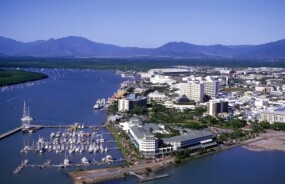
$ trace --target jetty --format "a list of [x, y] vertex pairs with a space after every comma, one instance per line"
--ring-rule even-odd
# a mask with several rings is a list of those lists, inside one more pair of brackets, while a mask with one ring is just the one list
[[[73, 125], [39, 125], [41, 124], [36, 125], [32, 125], [30, 124], [28, 128], [29, 129], [34, 129], [38, 130], [44, 128], [70, 128], [75, 126]], [[5, 138], [18, 132], [24, 129], [25, 127], [27, 130], [27, 127], [21, 126], [19, 127], [18, 127], [14, 129], [0, 135], [0, 140]], [[94, 129], [99, 128], [105, 128], [105, 125], [101, 125], [103, 126], [85, 126], [85, 128], [90, 128]], [[103, 134], [110, 134], [112, 133], [106, 132]], [[108, 141], [111, 142], [113, 141]]]
[[22, 130], [23, 127], [21, 126], [19, 127], [18, 127], [14, 129], [0, 135], [0, 140], [14, 134]]
[[27, 160], [25, 160], [12, 172], [15, 174], [17, 174], [26, 166], [29, 161], [30, 160], [25, 159]]
[[53, 167], [58, 168], [63, 168], [74, 167], [91, 166], [110, 165], [108, 164], [112, 163], [125, 162], [126, 160], [122, 158], [115, 160], [111, 162], [97, 162], [99, 161], [90, 162], [89, 164], [77, 163], [72, 163], [68, 165], [58, 164], [51, 164], [51, 159], [47, 160], [45, 163], [41, 164], [28, 164], [26, 163], [23, 167], [37, 168], [42, 169]]
[[163, 174], [150, 177], [143, 176], [138, 174], [134, 172], [129, 172], [129, 176], [130, 175], [136, 176], [139, 180], [141, 182], [145, 182], [149, 181], [163, 178], [171, 176], [168, 174]]
[[46, 161], [40, 168], [43, 169], [51, 164], [51, 160], [50, 159]]
[[163, 175], [158, 175], [156, 176], [143, 178], [138, 181], [143, 182], [145, 182], [153, 180], [160, 179], [171, 176], [168, 174], [161, 174]]

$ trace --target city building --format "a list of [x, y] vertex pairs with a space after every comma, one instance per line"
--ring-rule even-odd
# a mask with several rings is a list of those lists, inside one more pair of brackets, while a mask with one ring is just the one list
[[279, 122], [281, 123], [285, 123], [285, 108], [279, 108], [275, 110], [265, 110], [260, 112], [259, 121], [265, 121], [271, 123]]
[[150, 82], [153, 84], [169, 84], [169, 85], [176, 82], [176, 80], [173, 80], [170, 76], [158, 75], [154, 75], [154, 76], [150, 78]]
[[219, 92], [219, 81], [205, 81], [203, 82], [204, 84], [204, 94], [210, 96], [212, 98], [216, 98], [218, 96]]
[[188, 148], [196, 149], [201, 148], [205, 148], [207, 147], [216, 145], [216, 142], [211, 139], [213, 139], [213, 135], [211, 132], [207, 131], [191, 130], [191, 132], [190, 133], [178, 136], [176, 136], [168, 138], [163, 138], [161, 139], [165, 145], [166, 144], [171, 145], [173, 151], [174, 150], [175, 151], [176, 150]]
[[121, 99], [118, 100], [118, 111], [127, 111], [131, 110], [135, 107], [145, 107], [147, 104], [147, 98], [145, 97], [140, 97], [135, 94], [131, 94], [129, 97]]
[[161, 69], [152, 69], [147, 72], [153, 75], [155, 74], [164, 75], [168, 75], [172, 76], [179, 75], [189, 75], [190, 73], [189, 69], [177, 68], [165, 68]]
[[260, 108], [262, 108], [268, 106], [269, 100], [267, 99], [256, 98], [254, 102], [255, 107]]
[[196, 102], [203, 102], [204, 92], [204, 84], [199, 82], [189, 82], [187, 83], [181, 83], [179, 87], [180, 87], [180, 95], [186, 95], [190, 100], [194, 100]]
[[148, 94], [148, 100], [149, 102], [153, 101], [158, 102], [166, 101], [167, 100], [167, 96], [163, 93], [157, 92], [159, 91], [155, 91], [153, 92]]
[[159, 150], [159, 141], [152, 133], [147, 130], [142, 126], [131, 126], [129, 130], [129, 134], [131, 135], [134, 140], [135, 145], [138, 147], [140, 152], [145, 155], [151, 156], [156, 154]]
[[229, 109], [228, 108], [228, 101], [222, 100], [218, 99], [220, 100], [210, 100], [207, 104], [207, 113], [212, 116], [216, 116], [220, 113], [228, 113]]

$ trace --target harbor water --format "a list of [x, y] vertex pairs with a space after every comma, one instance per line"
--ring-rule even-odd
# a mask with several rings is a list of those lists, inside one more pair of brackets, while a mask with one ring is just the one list
[[[21, 118], [23, 114], [23, 106], [24, 100], [29, 107], [30, 114], [35, 120], [31, 122], [32, 124], [55, 125], [70, 125], [76, 122], [86, 126], [91, 125], [95, 125], [99, 126], [106, 121], [104, 111], [94, 110], [93, 107], [97, 99], [110, 97], [118, 90], [120, 83], [125, 80], [118, 76], [114, 72], [109, 71], [73, 70], [49, 69], [41, 70], [37, 69], [32, 69], [49, 74], [49, 78], [44, 80], [12, 86], [0, 90], [0, 133], [6, 132], [21, 125]], [[53, 167], [46, 168], [42, 170], [38, 168], [26, 167], [19, 173], [15, 175], [13, 172], [25, 159], [29, 159], [29, 164], [44, 164], [47, 160], [51, 159], [51, 164], [61, 164], [67, 155], [68, 159], [74, 163], [81, 163], [81, 158], [85, 156], [90, 161], [100, 161], [108, 154], [117, 159], [123, 158], [119, 150], [110, 150], [106, 153], [96, 152], [98, 153], [90, 153], [86, 150], [82, 153], [64, 153], [46, 152], [39, 154], [32, 151], [28, 153], [19, 153], [24, 145], [33, 145], [41, 136], [49, 141], [51, 132], [66, 132], [67, 130], [63, 128], [44, 128], [31, 134], [25, 134], [19, 132], [1, 140], [0, 145], [1, 151], [0, 158], [1, 166], [0, 179], [1, 183], [22, 183], [43, 183], [72, 183], [71, 179], [65, 174], [69, 170], [87, 169], [94, 167], [101, 167], [103, 166], [70, 167], [71, 168], [60, 169]], [[113, 141], [108, 143], [104, 143], [104, 147], [113, 148], [117, 146]], [[105, 141], [113, 139], [112, 135], [108, 134], [103, 134]], [[107, 133], [106, 129], [99, 128], [98, 134]], [[86, 128], [82, 131], [91, 131]]]
[[[23, 112], [23, 103], [26, 102], [30, 108], [30, 113], [35, 119], [32, 123], [36, 124], [55, 125], [69, 125], [75, 122], [82, 123], [85, 125], [96, 125], [100, 126], [105, 120], [105, 112], [101, 112], [93, 109], [94, 104], [98, 98], [106, 98], [112, 95], [118, 88], [120, 83], [125, 80], [118, 76], [113, 71], [67, 70], [47, 69], [41, 70], [36, 69], [48, 74], [50, 78], [32, 83], [27, 83], [6, 88], [0, 91], [0, 132], [2, 133], [17, 127], [21, 125], [21, 119]], [[241, 147], [237, 147], [229, 150], [186, 162], [177, 166], [172, 166], [168, 168], [158, 171], [158, 174], [170, 174], [170, 177], [152, 181], [146, 183], [170, 184], [174, 183], [185, 184], [191, 183], [200, 184], [208, 183], [215, 184], [236, 184], [240, 183], [247, 184], [257, 183], [262, 184], [283, 184], [285, 180], [284, 169], [285, 171], [285, 153], [276, 151], [267, 151], [259, 152], [249, 151]], [[24, 159], [29, 159], [29, 164], [42, 164], [50, 158], [54, 164], [62, 163], [65, 157], [65, 153], [46, 152], [41, 154], [37, 154], [32, 152], [26, 154], [20, 153], [24, 144], [32, 145], [34, 139], [38, 141], [39, 137], [49, 138], [51, 132], [61, 131], [65, 131], [65, 128], [60, 129], [44, 128], [32, 134], [25, 134], [19, 132], [0, 141], [1, 154], [0, 155], [0, 179], [1, 183], [10, 184], [24, 184], [37, 183], [46, 184], [50, 183], [71, 184], [71, 179], [65, 174], [69, 170], [75, 170], [81, 168], [72, 167], [68, 169], [48, 168], [42, 169], [29, 167], [24, 169], [18, 174], [13, 174], [13, 170], [18, 167]], [[86, 152], [80, 153], [68, 154], [68, 158], [73, 162], [80, 163], [80, 159], [85, 156], [90, 160], [95, 160], [100, 161], [107, 153], [91, 153]], [[105, 182], [112, 184], [119, 183], [133, 184], [138, 183], [138, 178], [131, 176], [126, 178]], [[111, 155], [115, 158], [121, 158], [122, 156], [119, 150], [109, 150], [107, 154]], [[104, 134], [104, 140], [111, 140], [112, 136], [108, 134]], [[115, 143], [106, 143], [105, 145], [109, 147], [116, 147]], [[104, 129], [102, 133], [108, 133]], [[80, 169], [87, 169], [83, 167]]]

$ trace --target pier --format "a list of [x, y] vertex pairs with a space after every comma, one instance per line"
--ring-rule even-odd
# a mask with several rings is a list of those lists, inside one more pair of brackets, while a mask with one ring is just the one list
[[161, 174], [163, 175], [159, 175], [152, 177], [143, 178], [138, 181], [143, 182], [145, 182], [153, 180], [160, 179], [171, 176], [168, 174]]
[[168, 174], [164, 174], [150, 177], [146, 177], [135, 173], [136, 172], [129, 172], [130, 175], [136, 176], [139, 180], [141, 182], [145, 182], [149, 181], [163, 178], [171, 176]]
[[29, 161], [30, 160], [25, 159], [27, 160], [25, 160], [12, 172], [15, 174], [17, 174], [26, 166]]
[[122, 162], [126, 161], [125, 159], [121, 158], [122, 159], [115, 160], [111, 162], [97, 162], [97, 161], [89, 163], [90, 164], [76, 163], [66, 165], [62, 164], [51, 164], [51, 159], [47, 160], [44, 164], [28, 164], [29, 160], [25, 160], [12, 172], [15, 174], [17, 174], [21, 172], [25, 167], [36, 168], [42, 169], [54, 167], [57, 168], [63, 168], [74, 167], [91, 166], [97, 166], [104, 165], [116, 162]]
[[[29, 125], [29, 127], [27, 128], [33, 129], [40, 130], [38, 129], [45, 128], [71, 128], [75, 126], [73, 125]], [[19, 126], [21, 127], [18, 127], [14, 129], [0, 135], [0, 140], [5, 138], [18, 132], [22, 130], [23, 130], [24, 126]], [[101, 128], [105, 128], [105, 125], [101, 125], [103, 126], [86, 126], [83, 128], [94, 128], [92, 129]], [[106, 133], [106, 132], [104, 134], [112, 134], [108, 132]], [[113, 141], [108, 141], [111, 142]]]
[[21, 126], [19, 127], [18, 127], [12, 130], [7, 132], [0, 135], [0, 140], [14, 134], [18, 132], [19, 131], [21, 131], [23, 127]]

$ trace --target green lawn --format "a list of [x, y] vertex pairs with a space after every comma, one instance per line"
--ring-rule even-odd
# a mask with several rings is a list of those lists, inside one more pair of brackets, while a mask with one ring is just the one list
[[33, 81], [46, 78], [48, 77], [47, 75], [40, 73], [23, 71], [21, 70], [6, 70], [0, 69], [0, 86], [3, 86], [8, 85], [21, 83], [31, 81]]

